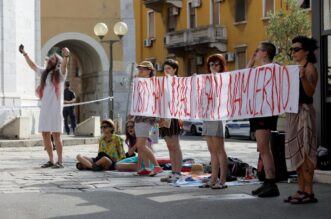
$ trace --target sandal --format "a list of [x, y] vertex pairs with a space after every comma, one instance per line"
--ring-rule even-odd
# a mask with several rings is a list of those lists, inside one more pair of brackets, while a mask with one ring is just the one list
[[63, 164], [62, 164], [58, 162], [56, 162], [52, 167], [53, 169], [57, 169], [64, 168]]
[[292, 204], [300, 204], [315, 203], [319, 201], [315, 198], [315, 197], [313, 193], [309, 194], [305, 192], [304, 192], [301, 197], [294, 198], [289, 202]]
[[42, 168], [47, 168], [52, 167], [55, 165], [50, 161], [47, 162], [40, 167]]
[[210, 187], [213, 189], [224, 189], [228, 187], [226, 184], [217, 183], [213, 185]]
[[291, 200], [295, 199], [301, 195], [302, 195], [305, 193], [299, 190], [294, 194], [289, 196], [283, 200], [285, 203], [290, 203], [291, 201]]

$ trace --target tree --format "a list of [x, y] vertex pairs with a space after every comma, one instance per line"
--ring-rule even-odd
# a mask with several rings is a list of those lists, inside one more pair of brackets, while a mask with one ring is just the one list
[[309, 16], [308, 11], [301, 8], [300, 7], [297, 0], [285, 0], [288, 10], [285, 11], [282, 9], [273, 14], [271, 12], [269, 15], [270, 19], [266, 29], [268, 38], [270, 41], [274, 43], [279, 50], [279, 54], [275, 57], [277, 62], [279, 62], [282, 64], [287, 64], [291, 63], [289, 52], [292, 43], [291, 42], [293, 38], [299, 35], [311, 36], [311, 19]]

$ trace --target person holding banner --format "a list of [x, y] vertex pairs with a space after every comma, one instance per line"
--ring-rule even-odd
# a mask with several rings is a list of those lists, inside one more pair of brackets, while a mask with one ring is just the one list
[[[23, 54], [28, 65], [33, 70], [40, 76], [40, 84], [36, 91], [39, 98], [40, 98], [41, 104], [39, 120], [39, 130], [42, 134], [44, 144], [48, 155], [49, 161], [42, 165], [41, 168], [63, 168], [62, 159], [62, 142], [61, 135], [63, 127], [63, 117], [62, 113], [63, 107], [63, 99], [64, 82], [67, 76], [67, 66], [69, 61], [70, 51], [67, 47], [62, 48], [62, 52], [63, 58], [57, 54], [50, 55], [45, 68], [36, 65], [30, 58], [23, 45], [19, 45], [19, 52]], [[54, 163], [51, 136], [54, 137], [58, 159], [56, 163]]]
[[[180, 147], [179, 138], [180, 131], [181, 131], [178, 119], [163, 119], [161, 118], [159, 122], [160, 129], [160, 135], [166, 142], [169, 152], [171, 167], [172, 171], [170, 175], [160, 178], [161, 182], [169, 182], [167, 183], [176, 182], [181, 177], [182, 159], [182, 152]], [[169, 59], [164, 62], [163, 67], [165, 76], [178, 76], [178, 62], [172, 59]]]
[[[210, 181], [199, 187], [203, 188], [222, 189], [227, 188], [226, 181], [227, 172], [228, 168], [227, 163], [227, 156], [224, 145], [224, 141], [223, 122], [221, 121], [204, 121], [202, 135], [206, 136], [207, 143], [209, 151], [211, 155], [211, 168], [212, 172]], [[207, 60], [207, 72], [213, 74], [224, 72], [226, 71], [226, 63], [223, 55], [219, 54], [214, 54], [209, 56]], [[218, 181], [219, 170], [220, 172], [220, 178]]]
[[318, 48], [317, 43], [315, 39], [302, 36], [297, 36], [292, 41], [292, 45], [290, 49], [291, 55], [293, 59], [299, 66], [300, 87], [299, 90], [299, 108], [298, 113], [287, 113], [286, 117], [287, 119], [285, 141], [285, 157], [288, 171], [292, 171], [296, 170], [298, 174], [298, 191], [284, 200], [286, 202], [297, 204], [314, 203], [318, 201], [315, 197], [313, 190], [313, 181], [314, 171], [317, 160], [317, 150], [316, 129], [315, 125], [316, 119], [316, 114], [313, 105], [313, 96], [317, 85], [318, 77], [318, 73], [314, 65], [317, 61], [314, 51]]
[[[251, 130], [254, 130], [255, 132], [257, 147], [260, 154], [265, 172], [265, 178], [264, 182], [261, 186], [256, 189], [252, 191], [252, 195], [256, 195], [261, 198], [266, 197], [272, 197], [279, 196], [279, 190], [276, 184], [275, 170], [275, 166], [270, 144], [271, 131], [276, 130], [277, 128], [277, 124], [278, 116], [272, 116], [268, 117], [249, 118]], [[272, 63], [275, 55], [276, 55], [276, 49], [275, 45], [269, 42], [263, 42], [255, 51], [249, 61], [247, 65], [248, 68], [252, 68], [257, 60], [261, 64], [259, 65], [264, 65]]]
[[[150, 148], [146, 146], [146, 142], [149, 137], [149, 135], [151, 128], [155, 123], [156, 119], [152, 117], [140, 116], [136, 116], [134, 117], [135, 127], [135, 131], [137, 139], [137, 145], [138, 153], [143, 153], [146, 157], [154, 166], [153, 170], [151, 171], [150, 176], [154, 176], [158, 174], [159, 173], [163, 172], [163, 170], [159, 165], [153, 152]], [[153, 64], [149, 61], [143, 61], [137, 66], [138, 72], [138, 77], [145, 78], [149, 78], [154, 76], [154, 72], [155, 70]], [[140, 174], [139, 170], [136, 174]]]

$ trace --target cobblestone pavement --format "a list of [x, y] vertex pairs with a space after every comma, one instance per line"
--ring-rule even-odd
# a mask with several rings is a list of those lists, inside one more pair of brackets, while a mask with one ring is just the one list
[[[34, 147], [0, 148], [0, 170], [0, 193], [12, 193], [39, 192], [43, 193], [56, 192], [67, 192], [86, 191], [102, 189], [113, 189], [119, 187], [139, 187], [155, 185], [164, 185], [159, 182], [159, 177], [144, 177], [134, 176], [133, 173], [126, 173], [114, 171], [97, 172], [85, 171], [78, 171], [75, 167], [75, 158], [78, 153], [93, 157], [97, 154], [97, 145], [91, 143], [90, 145], [64, 146], [64, 169], [43, 169], [39, 166], [47, 160], [47, 156], [42, 147]], [[194, 158], [196, 162], [204, 163], [208, 163], [210, 158], [206, 143], [201, 137], [183, 136], [181, 142], [184, 158]], [[228, 156], [232, 156], [240, 158], [252, 165], [256, 166], [257, 155], [255, 142], [245, 141], [227, 140], [226, 145]], [[154, 149], [158, 157], [168, 157], [168, 152], [164, 140], [160, 139], [158, 144], [154, 144]], [[165, 175], [165, 172], [160, 175]]]

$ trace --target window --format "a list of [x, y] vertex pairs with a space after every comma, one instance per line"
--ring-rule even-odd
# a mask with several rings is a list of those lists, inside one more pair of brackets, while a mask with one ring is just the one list
[[263, 17], [269, 17], [268, 14], [270, 13], [274, 13], [274, 0], [263, 0]]
[[235, 10], [235, 22], [242, 22], [246, 20], [246, 0], [234, 0], [236, 1]]
[[311, 6], [311, 0], [298, 0], [298, 2], [301, 8], [305, 9], [309, 9]]
[[154, 11], [149, 11], [148, 14], [148, 38], [154, 38], [155, 36], [155, 15]]
[[331, 29], [331, 0], [324, 0], [324, 5], [322, 5], [322, 10], [325, 10], [323, 11], [324, 23], [324, 30], [328, 30]]
[[196, 26], [196, 19], [195, 8], [192, 7], [192, 2], [190, 2], [188, 3], [188, 7], [189, 11], [188, 9], [189, 20], [188, 25], [189, 23], [189, 28], [195, 28]]
[[211, 8], [212, 24], [215, 25], [219, 25], [220, 23], [220, 2], [216, 0], [211, 0]]
[[167, 31], [170, 32], [175, 30], [177, 21], [177, 18], [179, 14], [179, 8], [175, 7], [170, 7], [168, 8], [167, 25]]
[[246, 68], [246, 47], [240, 47], [242, 48], [237, 48], [236, 55], [236, 65], [237, 69], [241, 69]]

